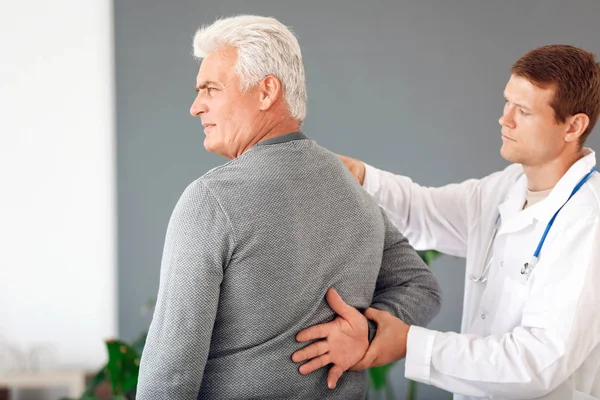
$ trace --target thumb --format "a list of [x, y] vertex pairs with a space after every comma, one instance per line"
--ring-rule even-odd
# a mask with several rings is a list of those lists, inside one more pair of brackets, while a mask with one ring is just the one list
[[387, 311], [383, 311], [370, 307], [365, 310], [364, 315], [367, 319], [377, 322], [381, 321], [382, 319], [386, 317]]
[[346, 320], [350, 320], [353, 316], [354, 313], [358, 312], [356, 309], [344, 302], [344, 301], [335, 289], [329, 288], [326, 294], [326, 299], [328, 304], [334, 312], [335, 312], [341, 317]]

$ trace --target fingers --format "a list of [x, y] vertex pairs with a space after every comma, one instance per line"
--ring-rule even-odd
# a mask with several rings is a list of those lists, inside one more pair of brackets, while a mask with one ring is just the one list
[[366, 168], [364, 163], [360, 160], [351, 158], [346, 156], [338, 155], [341, 160], [360, 185], [363, 185], [366, 172]]
[[388, 313], [388, 312], [369, 307], [364, 313], [364, 316], [370, 320], [372, 320], [376, 322], [378, 322], [385, 318], [388, 315], [392, 315]]
[[367, 357], [365, 356], [360, 362], [350, 368], [349, 367], [349, 371], [362, 371], [362, 370], [370, 368], [373, 363], [374, 363], [375, 359], [372, 359], [372, 357]]
[[352, 165], [352, 161], [355, 161], [350, 157], [346, 156], [337, 154], [337, 155], [340, 159], [346, 166], [349, 170], [351, 166]]
[[331, 329], [331, 322], [315, 325], [299, 332], [296, 336], [296, 340], [300, 342], [304, 342], [312, 340], [319, 339], [327, 337]]
[[330, 369], [328, 375], [327, 384], [328, 382], [328, 387], [329, 389], [333, 389], [337, 386], [337, 382], [342, 375], [344, 371], [342, 368], [336, 365], [333, 365]]
[[301, 374], [305, 375], [315, 371], [327, 365], [331, 362], [330, 356], [329, 354], [325, 354], [315, 358], [300, 366], [299, 371]]
[[331, 309], [344, 319], [349, 320], [359, 312], [353, 307], [344, 302], [344, 301], [335, 289], [329, 288], [326, 294], [326, 299]]
[[374, 364], [377, 359], [378, 347], [377, 343], [373, 342], [365, 354], [365, 356], [355, 365], [350, 368], [349, 371], [362, 371], [363, 369], [370, 368]]
[[329, 348], [327, 341], [318, 341], [296, 352], [292, 356], [292, 362], [300, 362], [317, 357], [324, 354], [328, 352]]

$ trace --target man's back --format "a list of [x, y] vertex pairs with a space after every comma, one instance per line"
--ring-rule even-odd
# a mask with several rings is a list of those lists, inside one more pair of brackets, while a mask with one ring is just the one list
[[[167, 234], [159, 300], [146, 347], [151, 353], [144, 352], [144, 381], [159, 378], [172, 381], [156, 387], [171, 395], [167, 385], [183, 385], [195, 378], [202, 382], [198, 399], [275, 399], [312, 398], [363, 399], [366, 388], [365, 372], [351, 372], [344, 374], [335, 390], [327, 389], [326, 369], [303, 377], [291, 359], [291, 354], [303, 346], [294, 339], [299, 330], [333, 319], [334, 314], [323, 300], [327, 289], [333, 286], [349, 304], [360, 309], [367, 308], [372, 302], [375, 289], [386, 292], [390, 303], [401, 303], [408, 313], [429, 320], [439, 305], [439, 297], [432, 300], [410, 296], [410, 301], [396, 300], [390, 291], [380, 289], [400, 286], [399, 275], [408, 281], [418, 275], [425, 277], [436, 291], [437, 285], [408, 244], [386, 219], [379, 208], [354, 180], [337, 157], [298, 132], [263, 141], [239, 157], [209, 172], [188, 187], [180, 201], [191, 206], [177, 206]], [[189, 261], [195, 257], [186, 251], [170, 251], [178, 235], [185, 235], [186, 248], [205, 247], [209, 256], [223, 265], [198, 278], [195, 269], [204, 269], [210, 261]], [[394, 254], [387, 277], [379, 275], [385, 244], [397, 247], [402, 239], [405, 243], [400, 252]], [[158, 350], [164, 340], [170, 340], [189, 350], [174, 349], [172, 361]], [[191, 371], [204, 353], [207, 359], [201, 376], [189, 375], [185, 364], [187, 359]], [[195, 214], [204, 219], [214, 217], [203, 230], [198, 231]], [[176, 274], [168, 272], [169, 264], [182, 264], [182, 259], [187, 265]], [[177, 224], [179, 214], [186, 214], [187, 223]], [[161, 376], [160, 368], [176, 371]], [[179, 334], [172, 331], [173, 321], [184, 326], [174, 328]], [[425, 284], [419, 293], [423, 297]]]
[[277, 138], [258, 145], [237, 159], [205, 175], [202, 180], [220, 202], [232, 224], [237, 248], [225, 270], [209, 355], [202, 386], [200, 398], [250, 398], [322, 398], [327, 397], [345, 399], [362, 397], [366, 386], [364, 373], [348, 373], [334, 392], [327, 388], [325, 371], [301, 376], [288, 356], [301, 347], [294, 337], [303, 328], [332, 319], [333, 314], [323, 299], [327, 289], [334, 286], [351, 305], [364, 309], [370, 305], [382, 257], [385, 232], [383, 218], [379, 209], [356, 183], [336, 157], [309, 140], [292, 140], [281, 143]]

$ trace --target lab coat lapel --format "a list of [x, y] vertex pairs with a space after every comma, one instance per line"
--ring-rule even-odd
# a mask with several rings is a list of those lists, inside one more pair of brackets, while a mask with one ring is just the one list
[[573, 188], [577, 183], [596, 163], [595, 153], [589, 149], [584, 150], [585, 156], [574, 164], [557, 184], [551, 193], [548, 198], [526, 210], [522, 210], [525, 202], [527, 189], [527, 179], [525, 174], [522, 175], [510, 191], [505, 201], [498, 206], [501, 217], [501, 226], [498, 232], [498, 236], [518, 231], [524, 229], [536, 220], [544, 222], [548, 222], [554, 214], [568, 198]]
[[530, 225], [533, 220], [529, 213], [521, 213], [526, 198], [527, 180], [526, 176], [523, 174], [513, 186], [504, 202], [498, 206], [501, 217], [501, 226], [497, 235], [501, 235], [518, 231]]
[[586, 155], [575, 163], [570, 168], [559, 181], [546, 199], [537, 204], [531, 208], [533, 218], [537, 220], [545, 223], [549, 222], [556, 212], [566, 203], [575, 187], [583, 177], [587, 175], [596, 163], [595, 154], [592, 152]]

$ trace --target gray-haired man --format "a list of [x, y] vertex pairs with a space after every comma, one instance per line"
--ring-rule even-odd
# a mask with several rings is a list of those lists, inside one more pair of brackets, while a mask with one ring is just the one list
[[[166, 235], [157, 305], [142, 358], [137, 399], [227, 399], [310, 398], [353, 399], [364, 398], [367, 382], [364, 372], [344, 373], [334, 391], [325, 384], [328, 371], [302, 376], [289, 356], [303, 346], [296, 341], [296, 334], [306, 327], [332, 320], [335, 315], [324, 300], [328, 288], [335, 287], [349, 304], [359, 309], [377, 307], [412, 323], [426, 324], [439, 310], [440, 294], [436, 280], [403, 236], [390, 224], [383, 212], [355, 181], [338, 158], [299, 132], [306, 110], [305, 78], [298, 41], [285, 26], [272, 18], [242, 16], [220, 20], [198, 31], [194, 40], [195, 55], [203, 59], [197, 79], [197, 95], [190, 112], [203, 120], [206, 149], [232, 160], [200, 177], [185, 190], [173, 213]], [[328, 374], [335, 379], [361, 359], [368, 346], [368, 321], [360, 314], [346, 332], [358, 332], [361, 344], [344, 353], [345, 360], [321, 358], [320, 362], [337, 364]]]

